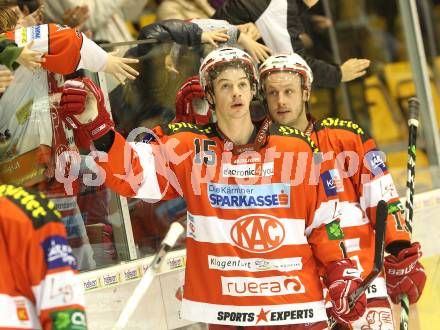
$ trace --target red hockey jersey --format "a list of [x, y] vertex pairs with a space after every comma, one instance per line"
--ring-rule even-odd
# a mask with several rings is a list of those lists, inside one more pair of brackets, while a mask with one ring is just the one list
[[66, 232], [53, 203], [44, 198], [41, 194], [35, 195], [30, 193], [23, 188], [10, 185], [0, 185], [0, 329], [79, 329], [87, 329], [84, 308], [83, 290], [76, 272], [76, 263], [66, 239]]
[[24, 46], [32, 41], [34, 42], [32, 50], [39, 51], [45, 54], [46, 62], [43, 63], [43, 68], [51, 72], [63, 74], [68, 74], [83, 68], [94, 72], [98, 72], [104, 69], [107, 59], [107, 53], [101, 48], [82, 33], [69, 27], [51, 23], [47, 24], [29, 27], [25, 27], [5, 33], [7, 38], [14, 41], [20, 47]]
[[[335, 187], [335, 193], [340, 201], [340, 207], [338, 213], [343, 230], [345, 243], [349, 257], [354, 260], [364, 276], [371, 271], [374, 257], [374, 231], [377, 203], [382, 199], [388, 202], [389, 212], [387, 222], [385, 246], [394, 241], [400, 240], [409, 241], [410, 237], [409, 232], [405, 225], [403, 209], [392, 178], [387, 168], [384, 154], [378, 148], [374, 141], [364, 129], [354, 122], [335, 118], [326, 118], [316, 122], [310, 137], [324, 154], [324, 158], [332, 158], [336, 161], [333, 169], [323, 175], [325, 180]], [[367, 292], [367, 298], [383, 297], [387, 296], [384, 277], [379, 277], [373, 283]]]
[[155, 141], [150, 143], [127, 143], [118, 133], [108, 155], [108, 160], [99, 162], [106, 175], [106, 183], [110, 188], [123, 195], [149, 199], [172, 198], [183, 195], [187, 204], [187, 259], [184, 292], [181, 315], [185, 319], [208, 323], [248, 326], [256, 325], [301, 324], [327, 320], [315, 258], [325, 265], [342, 257], [339, 245], [340, 234], [335, 232], [330, 235], [325, 225], [333, 221], [338, 199], [325, 197], [332, 188], [323, 184], [312, 172], [312, 159], [317, 150], [315, 145], [299, 130], [271, 124], [265, 145], [258, 151], [247, 151], [235, 156], [213, 123], [202, 127], [186, 123], [174, 123], [155, 131]]

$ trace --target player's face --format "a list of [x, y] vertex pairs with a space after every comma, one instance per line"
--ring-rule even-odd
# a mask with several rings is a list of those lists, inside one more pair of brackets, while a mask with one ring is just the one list
[[300, 76], [287, 72], [279, 72], [271, 74], [264, 80], [265, 88], [265, 94], [270, 115], [275, 122], [282, 125], [286, 125], [299, 128], [298, 124], [304, 122], [306, 119], [306, 115], [304, 103], [307, 99], [307, 94], [302, 89]]
[[218, 119], [222, 118], [229, 119], [240, 119], [250, 115], [250, 106], [253, 96], [253, 92], [248, 78], [244, 70], [240, 68], [227, 68], [220, 73], [220, 74], [214, 81], [214, 100], [216, 114]]

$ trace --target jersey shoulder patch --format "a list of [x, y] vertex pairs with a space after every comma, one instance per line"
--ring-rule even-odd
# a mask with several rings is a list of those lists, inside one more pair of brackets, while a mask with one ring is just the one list
[[327, 118], [317, 121], [314, 128], [318, 131], [326, 128], [331, 129], [340, 129], [357, 135], [361, 137], [362, 142], [365, 142], [371, 138], [371, 137], [367, 130], [366, 130], [358, 124], [350, 120], [345, 120], [338, 118], [331, 117], [327, 117]]
[[300, 130], [289, 126], [280, 125], [273, 123], [272, 124], [269, 131], [271, 135], [286, 136], [288, 136], [298, 138], [302, 140], [308, 144], [312, 150], [313, 153], [318, 153], [319, 151], [318, 147], [316, 145], [310, 138], [310, 137]]
[[38, 229], [48, 222], [61, 222], [61, 215], [56, 209], [54, 203], [48, 199], [41, 193], [32, 193], [22, 187], [18, 187], [13, 185], [4, 184], [0, 186], [0, 197], [6, 198], [13, 203], [27, 215], [31, 220], [34, 228]]

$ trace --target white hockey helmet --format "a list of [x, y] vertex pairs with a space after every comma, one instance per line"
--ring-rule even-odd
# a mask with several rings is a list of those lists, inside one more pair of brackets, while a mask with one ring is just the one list
[[269, 74], [282, 71], [286, 71], [298, 74], [302, 77], [302, 86], [304, 90], [308, 90], [310, 92], [313, 79], [313, 75], [312, 71], [308, 65], [303, 58], [299, 55], [295, 53], [282, 53], [270, 56], [259, 68], [261, 86], [264, 90], [264, 81], [271, 75]]
[[211, 74], [216, 72], [217, 69], [227, 63], [237, 63], [246, 72], [252, 87], [256, 90], [258, 90], [258, 73], [250, 55], [240, 49], [233, 47], [222, 47], [211, 52], [205, 57], [200, 67], [199, 71], [200, 83], [205, 92], [207, 93], [212, 91], [212, 78]]

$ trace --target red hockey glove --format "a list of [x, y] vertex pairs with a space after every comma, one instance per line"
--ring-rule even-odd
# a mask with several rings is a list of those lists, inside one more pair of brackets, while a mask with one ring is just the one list
[[197, 76], [192, 76], [187, 79], [176, 94], [176, 116], [173, 122], [184, 122], [193, 123], [197, 124], [202, 125], [209, 123], [211, 119], [212, 115], [212, 110], [208, 108], [206, 111], [202, 111], [202, 113], [198, 113], [197, 109], [194, 109], [194, 104], [192, 103], [199, 100], [198, 104], [202, 105], [204, 101], [208, 107], [207, 101], [205, 100], [206, 96], [203, 89], [200, 84], [199, 77]]
[[332, 304], [331, 313], [334, 318], [340, 323], [345, 324], [358, 319], [364, 314], [366, 307], [366, 295], [363, 293], [350, 311], [348, 299], [351, 293], [357, 289], [362, 281], [360, 276], [360, 272], [356, 267], [352, 260], [348, 259], [344, 259], [339, 261], [334, 262], [327, 267], [325, 281]]
[[68, 80], [65, 82], [60, 104], [61, 108], [61, 115], [68, 126], [74, 130], [75, 140], [76, 145], [81, 148], [90, 148], [90, 143], [101, 137], [114, 128], [114, 124], [105, 106], [103, 94], [100, 88], [96, 86], [94, 82], [88, 78], [79, 78], [81, 79]]
[[410, 304], [416, 303], [419, 299], [425, 286], [426, 276], [424, 269], [419, 260], [422, 255], [419, 242], [415, 242], [411, 246], [400, 251], [397, 256], [391, 255], [387, 256], [384, 263], [386, 275], [386, 284], [388, 293], [392, 301], [396, 304], [400, 303], [401, 298], [401, 294], [407, 294], [409, 299]]

